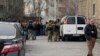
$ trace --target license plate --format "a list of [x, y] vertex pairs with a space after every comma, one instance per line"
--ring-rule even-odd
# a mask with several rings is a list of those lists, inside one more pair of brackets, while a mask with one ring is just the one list
[[81, 36], [78, 34], [73, 34], [73, 36]]

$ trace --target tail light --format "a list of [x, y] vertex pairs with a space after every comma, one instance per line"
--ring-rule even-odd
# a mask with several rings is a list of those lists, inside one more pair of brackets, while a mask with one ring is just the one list
[[12, 45], [8, 44], [4, 44], [4, 47], [1, 51], [2, 54], [10, 52], [14, 52], [19, 50], [20, 49], [18, 45], [19, 44], [10, 44]]
[[64, 24], [67, 24], [67, 19], [64, 19]]

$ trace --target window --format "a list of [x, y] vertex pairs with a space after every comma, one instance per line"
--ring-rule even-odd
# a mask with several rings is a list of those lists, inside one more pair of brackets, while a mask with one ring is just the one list
[[15, 24], [14, 27], [15, 25], [16, 31], [16, 37], [22, 36], [21, 35], [21, 33], [22, 29], [20, 28], [21, 27]]
[[95, 15], [95, 4], [93, 4], [93, 15]]
[[4, 8], [4, 6], [2, 5], [0, 5], [0, 10], [3, 10]]
[[77, 17], [77, 24], [85, 24], [85, 20], [84, 17]]
[[14, 26], [6, 24], [5, 26], [5, 24], [1, 24], [0, 27], [0, 36], [16, 36], [16, 28], [15, 30]]
[[67, 24], [75, 24], [75, 17], [68, 17], [67, 20]]

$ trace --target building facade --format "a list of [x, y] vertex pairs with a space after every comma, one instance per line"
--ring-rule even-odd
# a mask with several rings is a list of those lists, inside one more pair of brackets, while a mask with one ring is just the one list
[[100, 0], [78, 0], [78, 15], [82, 15], [86, 17], [86, 19], [95, 19], [96, 20], [96, 24], [99, 26], [96, 26], [100, 28], [99, 24], [100, 26], [100, 6], [99, 8], [100, 4]]

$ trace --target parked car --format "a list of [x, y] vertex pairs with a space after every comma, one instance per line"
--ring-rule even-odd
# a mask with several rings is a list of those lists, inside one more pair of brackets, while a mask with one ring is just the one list
[[24, 38], [22, 29], [20, 24], [19, 23], [5, 22], [0, 22], [0, 56], [25, 56], [25, 38]]
[[78, 37], [80, 39], [85, 40], [85, 38], [84, 29], [86, 25], [85, 22], [85, 17], [83, 16], [66, 16], [61, 19], [60, 33], [61, 38], [62, 36], [62, 41], [69, 40], [73, 38], [77, 38]]

